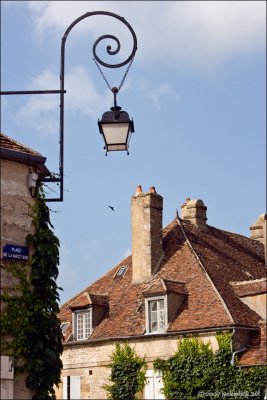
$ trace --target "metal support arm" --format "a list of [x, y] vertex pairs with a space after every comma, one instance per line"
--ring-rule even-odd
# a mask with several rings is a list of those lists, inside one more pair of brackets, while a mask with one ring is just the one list
[[67, 37], [74, 26], [84, 19], [91, 16], [100, 15], [109, 16], [117, 19], [127, 26], [131, 33], [133, 38], [133, 48], [128, 58], [123, 62], [115, 64], [109, 64], [104, 62], [97, 56], [96, 51], [97, 46], [103, 39], [110, 39], [115, 41], [117, 47], [113, 51], [110, 45], [106, 47], [106, 51], [110, 56], [117, 54], [120, 50], [120, 43], [116, 36], [110, 35], [103, 35], [96, 40], [93, 46], [93, 54], [98, 63], [109, 68], [118, 68], [123, 66], [130, 62], [133, 58], [137, 49], [137, 40], [135, 32], [127, 21], [122, 17], [114, 13], [105, 11], [96, 11], [92, 12], [88, 12], [78, 18], [71, 23], [67, 29], [62, 39], [61, 46], [60, 78], [60, 90], [32, 91], [10, 91], [0, 92], [1, 95], [18, 94], [51, 94], [60, 93], [60, 112], [59, 143], [60, 148], [59, 163], [59, 173], [51, 175], [51, 177], [47, 177], [42, 179], [43, 182], [55, 182], [59, 183], [59, 188], [60, 190], [59, 197], [45, 199], [49, 202], [56, 201], [63, 201], [64, 185], [64, 95], [66, 92], [64, 85], [65, 73], [65, 45]]

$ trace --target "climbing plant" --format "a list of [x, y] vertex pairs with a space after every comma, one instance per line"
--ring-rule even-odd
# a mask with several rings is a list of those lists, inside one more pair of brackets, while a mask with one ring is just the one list
[[60, 322], [57, 316], [59, 309], [58, 305], [60, 288], [57, 286], [56, 279], [58, 275], [59, 253], [59, 240], [53, 233], [49, 210], [45, 202], [43, 191], [40, 189], [33, 208], [33, 222], [36, 232], [27, 236], [26, 241], [28, 245], [33, 247], [34, 251], [29, 263], [16, 262], [7, 263], [6, 268], [16, 280], [16, 284], [11, 289], [6, 288], [0, 296], [4, 306], [1, 318], [2, 354], [14, 355], [16, 372], [26, 373], [26, 386], [33, 391], [34, 395], [32, 399], [37, 400], [55, 399], [55, 393], [54, 386], [60, 382], [60, 375], [62, 364], [60, 357], [62, 350], [62, 333], [60, 327]]
[[167, 399], [172, 400], [180, 399], [189, 400], [197, 398], [206, 399], [217, 398], [238, 399], [264, 399], [264, 394], [266, 387], [266, 367], [262, 366], [246, 368], [237, 368], [237, 366], [231, 364], [232, 355], [230, 343], [231, 339], [230, 333], [219, 333], [217, 337], [219, 348], [216, 352], [212, 351], [209, 344], [204, 344], [199, 338], [187, 337], [179, 340], [178, 349], [174, 356], [167, 361], [158, 359], [154, 362], [154, 369], [162, 371], [164, 386], [163, 392]]
[[111, 356], [111, 362], [109, 366], [111, 369], [111, 375], [110, 379], [113, 383], [109, 385], [103, 386], [108, 393], [108, 400], [133, 400], [137, 399], [136, 394], [144, 388], [145, 380], [145, 366], [146, 364], [143, 358], [139, 357], [134, 350], [126, 342], [124, 345], [116, 344], [115, 349]]

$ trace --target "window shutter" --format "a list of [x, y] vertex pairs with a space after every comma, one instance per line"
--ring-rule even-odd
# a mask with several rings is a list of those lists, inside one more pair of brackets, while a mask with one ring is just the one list
[[65, 377], [62, 377], [63, 391], [63, 400], [68, 400], [67, 397], [67, 376], [63, 376]]
[[146, 373], [146, 381], [144, 391], [144, 399], [154, 399], [154, 383], [153, 370], [147, 370]]
[[162, 374], [158, 371], [151, 370], [147, 370], [146, 373], [146, 381], [144, 389], [144, 399], [147, 400], [163, 400], [165, 399], [164, 395], [161, 390], [163, 386]]
[[165, 399], [164, 395], [161, 389], [163, 389], [163, 383], [162, 374], [158, 371], [155, 372], [154, 381], [154, 399], [159, 399], [157, 400]]
[[[64, 376], [63, 378], [62, 376], [63, 390], [63, 400], [76, 400], [80, 399], [80, 376]], [[68, 391], [68, 380], [70, 385], [69, 390], [69, 394]]]
[[70, 379], [70, 399], [80, 399], [80, 376], [71, 376]]

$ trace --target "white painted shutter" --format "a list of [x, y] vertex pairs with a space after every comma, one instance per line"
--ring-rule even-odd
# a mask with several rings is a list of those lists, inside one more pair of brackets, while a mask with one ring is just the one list
[[147, 370], [146, 373], [146, 381], [144, 389], [144, 399], [147, 400], [161, 400], [165, 399], [165, 398], [161, 390], [163, 387], [163, 383], [162, 374], [158, 371], [151, 370]]
[[162, 375], [161, 373], [157, 371], [154, 376], [154, 399], [158, 399], [159, 400], [165, 399], [164, 395], [161, 389], [163, 389], [163, 382]]
[[72, 399], [76, 400], [80, 399], [80, 376], [70, 376], [70, 399]]
[[9, 356], [1, 356], [1, 363], [0, 361], [1, 367], [1, 399], [10, 400], [8, 399], [13, 400], [14, 396], [14, 373], [13, 362], [13, 358]]
[[146, 381], [144, 389], [144, 399], [146, 400], [150, 399], [154, 399], [154, 383], [153, 370], [147, 370], [146, 373]]
[[70, 380], [70, 399], [73, 400], [79, 400], [80, 398], [80, 376], [69, 376], [71, 377], [64, 376], [66, 377], [62, 377], [63, 389], [63, 400], [69, 400], [68, 397], [68, 388], [67, 390], [68, 382], [68, 377]]
[[67, 378], [65, 375], [63, 378], [62, 376], [63, 390], [63, 400], [67, 400]]
[[12, 380], [1, 380], [1, 399], [6, 400], [13, 400], [14, 398], [14, 381]]

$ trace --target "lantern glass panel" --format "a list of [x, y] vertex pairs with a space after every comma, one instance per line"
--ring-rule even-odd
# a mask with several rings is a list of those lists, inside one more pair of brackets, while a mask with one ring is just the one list
[[106, 124], [102, 124], [103, 134], [104, 132], [105, 141], [107, 146], [115, 145], [122, 145], [125, 147], [121, 148], [121, 146], [118, 150], [125, 148], [127, 144], [127, 140], [129, 128], [129, 123], [104, 123]]

